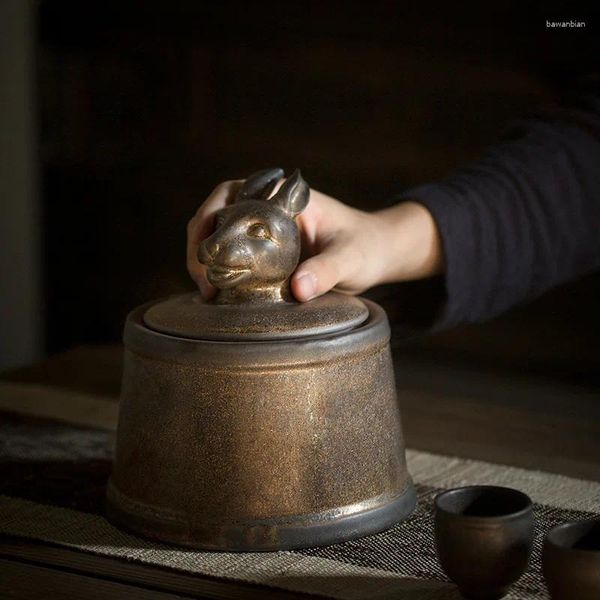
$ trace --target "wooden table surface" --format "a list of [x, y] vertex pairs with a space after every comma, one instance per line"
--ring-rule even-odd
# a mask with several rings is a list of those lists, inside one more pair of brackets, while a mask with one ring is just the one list
[[[538, 379], [523, 375], [471, 370], [414, 358], [399, 350], [395, 355], [396, 375], [407, 446], [415, 449], [565, 474], [569, 476], [600, 481], [600, 396], [598, 390], [561, 384], [548, 379]], [[46, 544], [3, 537], [0, 541], [0, 587], [4, 598], [156, 598], [306, 598], [310, 596], [237, 583], [233, 583], [90, 555]], [[121, 347], [81, 347], [39, 363], [4, 375], [0, 381], [0, 410], [11, 410], [109, 428], [115, 425], [121, 372]], [[90, 394], [102, 400], [91, 413], [86, 405]]]

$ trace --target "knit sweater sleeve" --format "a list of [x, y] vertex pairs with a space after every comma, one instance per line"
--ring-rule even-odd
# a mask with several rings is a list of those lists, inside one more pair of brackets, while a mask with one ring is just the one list
[[440, 232], [445, 260], [445, 298], [434, 327], [440, 329], [461, 323], [476, 322], [491, 318], [519, 303], [537, 296], [552, 287], [600, 267], [600, 98], [590, 99], [585, 110], [563, 111], [556, 118], [524, 120], [516, 126], [510, 139], [488, 150], [479, 162], [455, 173], [443, 181], [413, 188], [402, 195], [420, 202], [431, 212]]

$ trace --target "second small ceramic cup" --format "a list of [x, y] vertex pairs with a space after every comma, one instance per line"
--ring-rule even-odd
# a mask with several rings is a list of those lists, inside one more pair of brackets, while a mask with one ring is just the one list
[[592, 519], [564, 523], [552, 529], [545, 538], [543, 552], [543, 569], [548, 589], [553, 600], [598, 600], [600, 596], [600, 519]]
[[510, 587], [526, 570], [532, 548], [534, 533], [534, 523], [531, 499], [525, 493], [509, 488], [494, 486], [470, 486], [449, 490], [438, 495], [435, 500], [435, 536], [438, 558], [444, 571], [457, 585], [465, 598], [476, 600], [495, 600], [505, 595]]

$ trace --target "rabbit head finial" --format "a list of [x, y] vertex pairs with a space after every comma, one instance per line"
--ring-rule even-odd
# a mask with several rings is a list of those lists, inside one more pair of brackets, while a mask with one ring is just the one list
[[245, 180], [236, 197], [234, 203], [218, 211], [215, 216], [215, 232], [203, 241], [198, 252], [199, 261], [207, 266], [207, 275], [209, 282], [219, 290], [213, 302], [224, 304], [251, 302], [275, 302], [290, 301], [289, 278], [298, 264], [300, 253], [300, 236], [295, 218], [309, 203], [309, 187], [297, 170], [284, 182], [276, 193], [271, 196], [273, 190], [284, 174], [278, 167], [257, 172]]

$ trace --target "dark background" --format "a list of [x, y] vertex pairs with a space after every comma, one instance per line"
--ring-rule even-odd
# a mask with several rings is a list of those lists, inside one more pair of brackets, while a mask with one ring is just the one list
[[[557, 101], [581, 72], [590, 71], [598, 32], [594, 15], [561, 5], [506, 2], [499, 6], [480, 3], [320, 2], [163, 1], [145, 2], [69, 2], [41, 1], [37, 16], [36, 76], [43, 217], [44, 326], [47, 351], [51, 354], [80, 344], [118, 342], [125, 314], [136, 305], [153, 298], [194, 288], [185, 271], [185, 224], [218, 181], [242, 177], [264, 166], [301, 167], [306, 180], [314, 187], [358, 207], [372, 210], [390, 203], [394, 195], [412, 185], [437, 179], [476, 158], [485, 146], [499, 139], [508, 122]], [[494, 321], [403, 341], [402, 320], [414, 316], [414, 293], [426, 304], [428, 285], [390, 286], [371, 291], [393, 317], [396, 351], [427, 355], [441, 361], [549, 375], [581, 384], [600, 383], [600, 359], [597, 352], [600, 278], [592, 276], [557, 290]], [[546, 19], [586, 19], [587, 31], [546, 29]]]

